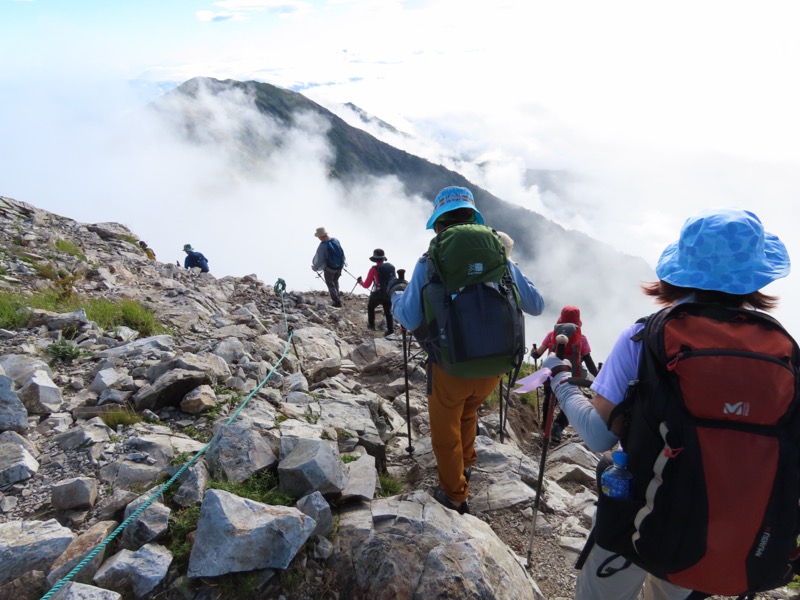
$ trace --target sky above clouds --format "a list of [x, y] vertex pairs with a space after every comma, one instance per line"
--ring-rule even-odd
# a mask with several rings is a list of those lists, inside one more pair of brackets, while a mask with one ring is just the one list
[[[664, 246], [677, 238], [682, 220], [700, 208], [730, 204], [755, 211], [800, 264], [800, 143], [799, 38], [796, 33], [800, 7], [793, 0], [754, 2], [714, 0], [670, 3], [510, 0], [489, 3], [466, 0], [293, 0], [153, 0], [121, 1], [0, 0], [0, 131], [4, 139], [0, 172], [0, 193], [84, 222], [121, 221], [153, 246], [161, 260], [182, 259], [181, 246], [189, 241], [207, 254], [217, 275], [256, 273], [269, 284], [280, 275], [294, 289], [323, 288], [308, 266], [315, 247], [314, 229], [323, 224], [343, 240], [354, 274], [364, 276], [373, 247], [383, 245], [388, 255], [409, 262], [424, 249], [428, 235], [423, 228], [430, 199], [405, 198], [392, 180], [375, 183], [349, 196], [325, 179], [324, 123], [308, 122], [293, 132], [285, 153], [273, 157], [258, 177], [238, 172], [235, 158], [214, 147], [188, 148], [138, 111], [162, 82], [179, 83], [196, 76], [262, 81], [295, 90], [347, 117], [339, 105], [349, 101], [409, 135], [384, 140], [457, 171], [505, 200], [519, 204], [654, 264]], [[800, 336], [800, 288], [796, 272], [765, 289], [784, 298], [777, 316]], [[533, 185], [523, 176], [528, 168], [569, 173], [559, 189]], [[248, 118], [248, 106], [234, 104], [213, 113], [221, 124]], [[603, 329], [597, 345], [606, 352], [614, 338]], [[590, 268], [613, 270], [613, 266], [591, 264], [592, 257], [575, 257]], [[618, 323], [597, 309], [591, 321]]]

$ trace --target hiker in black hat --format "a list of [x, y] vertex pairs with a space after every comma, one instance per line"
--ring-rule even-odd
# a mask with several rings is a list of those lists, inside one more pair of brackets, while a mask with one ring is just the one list
[[370, 268], [365, 281], [359, 276], [356, 282], [366, 289], [372, 288], [368, 301], [368, 329], [375, 329], [375, 311], [378, 305], [382, 306], [386, 323], [385, 335], [388, 336], [394, 333], [393, 320], [391, 309], [391, 301], [386, 289], [389, 281], [396, 277], [395, 268], [391, 263], [386, 262], [385, 254], [383, 249], [377, 248], [369, 259], [377, 264]]

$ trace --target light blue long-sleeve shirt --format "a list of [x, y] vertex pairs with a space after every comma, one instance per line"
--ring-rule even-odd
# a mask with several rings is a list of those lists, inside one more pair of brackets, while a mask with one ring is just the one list
[[[423, 256], [416, 264], [411, 278], [404, 292], [395, 292], [392, 297], [392, 313], [395, 319], [409, 331], [415, 331], [424, 321], [424, 312], [421, 291], [426, 282], [426, 262], [427, 256]], [[525, 277], [519, 269], [512, 261], [508, 261], [509, 270], [518, 290], [523, 311], [533, 316], [538, 316], [544, 311], [544, 301], [540, 293], [532, 282]]]

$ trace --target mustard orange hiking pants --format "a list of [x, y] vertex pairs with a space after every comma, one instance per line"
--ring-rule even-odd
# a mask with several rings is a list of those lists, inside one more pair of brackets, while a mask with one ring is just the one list
[[468, 484], [464, 476], [464, 469], [471, 467], [477, 460], [477, 454], [474, 447], [476, 432], [477, 410], [497, 385], [501, 376], [482, 378], [463, 378], [453, 376], [447, 373], [436, 364], [428, 364], [429, 387], [428, 406], [433, 451], [436, 456], [440, 486], [450, 499], [459, 503], [465, 501], [468, 495]]

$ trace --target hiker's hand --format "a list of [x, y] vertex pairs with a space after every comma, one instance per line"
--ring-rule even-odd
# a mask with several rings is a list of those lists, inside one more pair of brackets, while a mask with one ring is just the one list
[[407, 286], [407, 282], [401, 280], [397, 278], [393, 278], [387, 285], [387, 293], [391, 296], [396, 292], [403, 292]]
[[358, 276], [356, 282], [357, 280], [357, 283], [361, 284], [363, 280], [361, 276]]
[[562, 372], [569, 372], [571, 369], [571, 363], [565, 360], [559, 359], [555, 354], [551, 354], [542, 361], [542, 366], [550, 369], [552, 377]]

